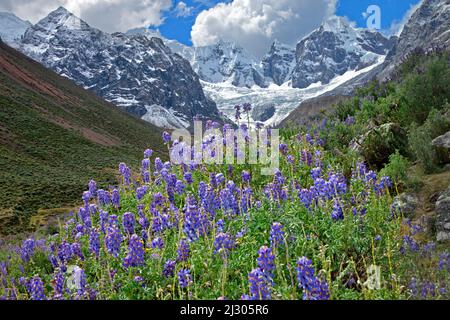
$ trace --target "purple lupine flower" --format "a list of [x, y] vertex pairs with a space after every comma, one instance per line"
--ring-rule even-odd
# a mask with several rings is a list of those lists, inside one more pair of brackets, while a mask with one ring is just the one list
[[78, 213], [79, 218], [83, 224], [86, 229], [87, 230], [91, 228], [92, 224], [92, 222], [89, 208], [87, 205], [87, 209], [85, 208], [80, 207]]
[[20, 251], [22, 261], [24, 262], [22, 263], [27, 263], [35, 253], [35, 249], [36, 245], [35, 240], [31, 239], [27, 239], [23, 241]]
[[331, 217], [336, 221], [345, 219], [344, 218], [344, 216], [342, 208], [339, 201], [336, 199], [334, 202], [333, 210], [331, 214]]
[[349, 126], [354, 125], [356, 122], [355, 117], [349, 115], [345, 121], [345, 124]]
[[311, 171], [311, 175], [313, 179], [314, 180], [319, 179], [321, 177], [322, 173], [322, 169], [319, 167], [315, 168], [314, 167]]
[[288, 144], [282, 143], [279, 146], [279, 150], [282, 154], [283, 155], [287, 155], [287, 154], [289, 150], [288, 146], [286, 145]]
[[162, 138], [165, 144], [168, 144], [169, 143], [171, 139], [171, 135], [168, 132], [164, 131], [162, 135]]
[[246, 187], [242, 192], [241, 200], [240, 203], [240, 207], [242, 212], [247, 213], [249, 208], [253, 207], [252, 206], [252, 200], [253, 192], [251, 188], [250, 187]]
[[297, 262], [297, 277], [299, 284], [303, 291], [303, 300], [329, 300], [329, 293], [327, 281], [323, 281], [315, 276], [315, 272], [312, 265], [312, 261], [305, 257], [301, 257]]
[[183, 289], [189, 286], [192, 282], [192, 277], [190, 273], [190, 270], [186, 269], [181, 269], [178, 273], [179, 286]]
[[71, 244], [71, 248], [73, 255], [74, 255], [80, 258], [80, 260], [84, 261], [84, 256], [82, 252], [80, 244], [77, 242], [75, 242]]
[[143, 244], [142, 239], [140, 239], [138, 235], [134, 234], [130, 238], [128, 246], [128, 252], [126, 256], [123, 261], [123, 266], [127, 268], [130, 267], [134, 267], [143, 266], [144, 264], [144, 257], [145, 253]]
[[92, 179], [88, 184], [89, 191], [91, 195], [91, 196], [95, 197], [96, 195], [97, 190], [97, 186], [96, 182]]
[[153, 154], [153, 150], [150, 149], [146, 149], [144, 152], [144, 157], [146, 158], [150, 158], [152, 155]]
[[385, 176], [380, 179], [380, 182], [374, 185], [374, 190], [376, 194], [380, 196], [381, 195], [388, 189], [392, 188], [393, 184], [389, 177], [388, 177]]
[[422, 285], [422, 298], [424, 298], [424, 299], [430, 296], [433, 297], [435, 297], [436, 293], [436, 286], [433, 282], [429, 281], [425, 281]]
[[58, 261], [54, 254], [49, 254], [48, 259], [50, 262], [53, 268], [57, 268], [59, 265]]
[[235, 108], [235, 120], [238, 121], [241, 119], [241, 114], [240, 109], [242, 108], [238, 105], [237, 105], [233, 108]]
[[298, 195], [301, 201], [306, 208], [309, 209], [313, 202], [313, 194], [307, 189], [303, 189], [301, 190], [300, 190]]
[[243, 107], [244, 112], [250, 113], [249, 112], [251, 111], [252, 107], [250, 103], [244, 103], [242, 107]]
[[56, 269], [54, 274], [53, 281], [54, 295], [52, 296], [56, 299], [61, 299], [65, 292], [65, 277], [63, 272], [58, 268], [59, 269]]
[[76, 279], [77, 299], [81, 298], [85, 295], [86, 291], [86, 287], [87, 283], [86, 279], [86, 275], [84, 271], [84, 270], [77, 266], [75, 266], [74, 271], [74, 278]]
[[226, 254], [231, 250], [232, 250], [235, 244], [235, 243], [232, 237], [227, 233], [226, 233], [221, 232], [216, 235], [214, 243], [214, 251], [215, 253], [222, 252]]
[[73, 252], [71, 244], [68, 243], [64, 240], [58, 247], [58, 257], [62, 264], [64, 265], [68, 262], [69, 262], [73, 255]]
[[271, 300], [271, 282], [266, 275], [261, 269], [257, 268], [251, 271], [248, 276], [250, 288], [250, 300]]
[[82, 195], [82, 199], [85, 206], [87, 206], [92, 195], [91, 194], [89, 191], [84, 191]]
[[407, 235], [406, 235], [403, 237], [404, 241], [404, 245], [403, 244], [402, 248], [405, 249], [404, 246], [406, 246], [413, 252], [415, 252], [419, 251], [420, 248], [418, 243], [411, 237]]
[[438, 263], [438, 270], [442, 271], [446, 271], [445, 270], [450, 272], [450, 254], [447, 252], [445, 252], [440, 255], [439, 265]]
[[110, 204], [111, 202], [111, 201], [109, 193], [102, 189], [98, 189], [100, 190], [97, 190], [97, 197], [98, 205], [101, 206], [106, 206]]
[[191, 172], [188, 172], [184, 173], [184, 178], [187, 184], [190, 185], [193, 183], [192, 174]]
[[301, 154], [301, 158], [302, 162], [306, 164], [309, 168], [312, 165], [313, 157], [311, 153], [305, 150], [303, 150]]
[[250, 183], [251, 177], [250, 172], [246, 171], [242, 171], [241, 177], [242, 175], [242, 181], [245, 183]]
[[225, 178], [223, 174], [221, 173], [216, 174], [216, 177], [215, 177], [217, 185], [220, 185], [225, 182]]
[[142, 282], [144, 282], [144, 278], [140, 276], [135, 276], [134, 279], [135, 282], [141, 284], [144, 288], [145, 284]]
[[271, 229], [270, 234], [270, 239], [271, 247], [274, 248], [279, 246], [283, 244], [285, 235], [283, 230], [283, 226], [279, 223], [278, 222], [274, 222]]
[[259, 249], [258, 254], [257, 262], [259, 269], [267, 275], [267, 276], [271, 277], [274, 275], [272, 274], [275, 269], [275, 256], [273, 253], [272, 249], [266, 246], [264, 246]]
[[205, 234], [209, 229], [211, 224], [206, 214], [201, 212], [198, 207], [195, 198], [189, 195], [186, 200], [185, 211], [185, 215], [183, 225], [183, 231], [187, 237], [188, 241], [192, 242], [196, 240], [201, 236]]
[[176, 263], [177, 262], [173, 260], [169, 260], [165, 263], [163, 271], [163, 276], [167, 278], [175, 276], [174, 275], [175, 267]]
[[89, 250], [94, 254], [98, 257], [100, 253], [100, 239], [99, 234], [96, 229], [92, 229], [90, 233], [89, 244]]
[[102, 233], [105, 234], [106, 232], [106, 227], [108, 223], [109, 219], [109, 215], [108, 212], [104, 211], [100, 209], [99, 211], [100, 227]]
[[227, 186], [227, 187], [221, 190], [220, 193], [221, 206], [225, 213], [229, 215], [235, 215], [239, 213], [239, 206], [235, 196], [232, 189]]
[[177, 259], [175, 259], [179, 262], [183, 261], [187, 261], [189, 257], [190, 250], [189, 245], [183, 238], [179, 243], [178, 245], [177, 254]]
[[177, 180], [175, 186], [175, 190], [178, 195], [184, 194], [183, 193], [185, 189], [185, 185], [184, 184], [181, 180]]
[[147, 191], [147, 186], [143, 185], [145, 186], [140, 187], [136, 189], [136, 197], [138, 201], [141, 201], [144, 196], [146, 195]]
[[156, 237], [158, 238], [153, 239], [152, 244], [152, 248], [159, 249], [161, 250], [164, 246], [164, 242], [160, 237]]
[[38, 276], [34, 276], [30, 281], [28, 285], [28, 290], [30, 295], [30, 299], [33, 300], [47, 300], [44, 290], [44, 284], [42, 280]]
[[[121, 232], [120, 234], [120, 229], [118, 228], [117, 223], [110, 223], [107, 233], [104, 240], [107, 251], [107, 252], [115, 257], [118, 257], [123, 239]], [[112, 221], [118, 217], [114, 216], [114, 215], [110, 217]]]
[[408, 287], [411, 292], [411, 294], [415, 297], [417, 297], [418, 293], [418, 289], [417, 282], [416, 278], [412, 277], [410, 281]]
[[155, 170], [158, 172], [162, 170], [164, 166], [163, 167], [163, 163], [159, 157], [155, 158], [154, 162]]
[[141, 170], [143, 171], [147, 171], [149, 169], [150, 165], [150, 159], [146, 158], [142, 160], [141, 165]]
[[143, 179], [144, 183], [149, 183], [150, 181], [150, 175], [149, 171], [144, 171], [142, 175], [143, 175]]
[[112, 203], [113, 205], [117, 210], [120, 206], [120, 195], [119, 190], [115, 189], [112, 192]]
[[131, 169], [124, 163], [120, 163], [119, 166], [119, 172], [122, 176], [124, 180], [125, 185], [130, 185], [131, 179]]
[[223, 219], [219, 219], [216, 223], [216, 228], [218, 233], [224, 232], [225, 228], [225, 221]]
[[295, 164], [295, 159], [292, 155], [288, 155], [286, 158], [287, 162], [292, 165]]
[[134, 234], [135, 224], [135, 216], [130, 212], [126, 212], [123, 216], [123, 220], [122, 222], [124, 230], [128, 235], [130, 235]]

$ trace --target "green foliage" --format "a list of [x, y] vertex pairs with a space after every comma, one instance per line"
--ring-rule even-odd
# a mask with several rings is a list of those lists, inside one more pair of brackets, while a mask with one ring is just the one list
[[408, 184], [408, 171], [410, 164], [407, 158], [400, 154], [397, 149], [397, 152], [389, 156], [389, 162], [380, 172], [381, 175], [390, 177], [392, 181], [396, 181], [398, 183], [403, 183]]
[[424, 123], [432, 109], [441, 110], [450, 100], [450, 72], [449, 63], [445, 55], [439, 55], [429, 59], [417, 66], [415, 72], [407, 74], [399, 87], [398, 94], [404, 102], [401, 104], [397, 113], [401, 124], [408, 125], [414, 122], [420, 125]]
[[353, 97], [353, 98], [347, 101], [342, 101], [338, 103], [335, 107], [334, 115], [341, 121], [344, 121], [351, 117], [355, 116], [356, 112], [359, 110], [360, 104], [360, 99], [357, 97]]
[[378, 168], [382, 168], [389, 160], [390, 155], [397, 151], [404, 155], [407, 143], [406, 133], [401, 127], [394, 123], [385, 123], [371, 130], [366, 134], [361, 142], [362, 146], [361, 149], [361, 153], [367, 163]]
[[411, 153], [415, 160], [418, 160], [428, 174], [436, 170], [436, 168], [439, 163], [439, 155], [432, 144], [432, 140], [450, 130], [450, 119], [448, 105], [442, 111], [432, 110], [424, 124], [420, 126], [416, 124], [412, 125], [408, 136], [409, 146]]

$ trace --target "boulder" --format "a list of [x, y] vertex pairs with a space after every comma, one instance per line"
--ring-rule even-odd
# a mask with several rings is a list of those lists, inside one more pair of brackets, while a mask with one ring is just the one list
[[450, 162], [450, 131], [436, 138], [432, 141], [432, 145], [436, 148], [438, 158], [440, 163], [445, 164]]
[[382, 125], [374, 127], [369, 127], [367, 132], [353, 141], [350, 146], [351, 149], [359, 153], [365, 160], [369, 164], [375, 166], [380, 169], [389, 161], [389, 156], [397, 150], [401, 153], [405, 152], [407, 144], [407, 133], [399, 124], [393, 123], [387, 123]]
[[270, 119], [274, 116], [276, 110], [275, 105], [276, 104], [270, 103], [268, 104], [259, 105], [255, 107], [254, 108], [252, 114], [252, 118], [256, 121], [264, 122]]
[[392, 206], [392, 210], [394, 214], [402, 214], [406, 217], [411, 219], [415, 211], [419, 204], [419, 200], [416, 195], [404, 193], [400, 195], [394, 198], [393, 204]]
[[450, 131], [436, 138], [432, 141], [432, 145], [436, 147], [441, 148], [450, 149]]
[[435, 226], [437, 235], [437, 241], [439, 242], [450, 241], [450, 185], [447, 190], [441, 194], [436, 203], [436, 224]]

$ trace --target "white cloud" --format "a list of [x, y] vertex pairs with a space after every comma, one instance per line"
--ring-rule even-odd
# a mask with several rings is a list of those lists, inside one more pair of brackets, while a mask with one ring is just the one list
[[192, 40], [195, 46], [201, 46], [213, 44], [220, 39], [234, 41], [258, 57], [262, 56], [270, 45], [275, 39], [288, 44], [294, 44], [303, 37], [319, 26], [327, 18], [335, 13], [337, 0], [235, 0], [229, 4], [221, 3], [200, 13], [197, 18], [191, 33]]
[[194, 7], [189, 7], [185, 2], [181, 1], [176, 5], [174, 12], [175, 11], [176, 17], [187, 17], [193, 15]]
[[32, 0], [0, 0], [0, 11], [8, 11], [14, 13], [21, 18], [35, 23], [46, 16], [49, 12], [55, 9], [59, 6], [63, 6], [70, 11], [84, 20], [92, 26], [108, 32], [125, 31], [131, 28], [147, 26], [151, 25], [158, 26], [163, 23], [162, 13], [172, 8], [172, 0]]
[[422, 4], [424, 0], [420, 0], [417, 4], [414, 5], [412, 4], [409, 9], [406, 13], [401, 21], [395, 20], [392, 23], [389, 29], [384, 32], [385, 34], [390, 35], [395, 35], [399, 36], [403, 30], [404, 27], [416, 11]]

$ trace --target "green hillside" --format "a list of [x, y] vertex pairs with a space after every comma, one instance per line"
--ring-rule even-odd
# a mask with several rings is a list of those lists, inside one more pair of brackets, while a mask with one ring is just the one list
[[159, 129], [124, 112], [87, 91], [77, 86], [69, 80], [59, 76], [0, 42], [0, 166], [2, 170], [0, 177], [0, 233], [8, 233], [29, 228], [29, 218], [40, 210], [70, 207], [78, 200], [88, 180], [94, 178], [100, 186], [107, 188], [109, 184], [116, 184], [117, 164], [122, 161], [138, 166], [144, 148], [152, 148], [157, 156], [162, 156]]

